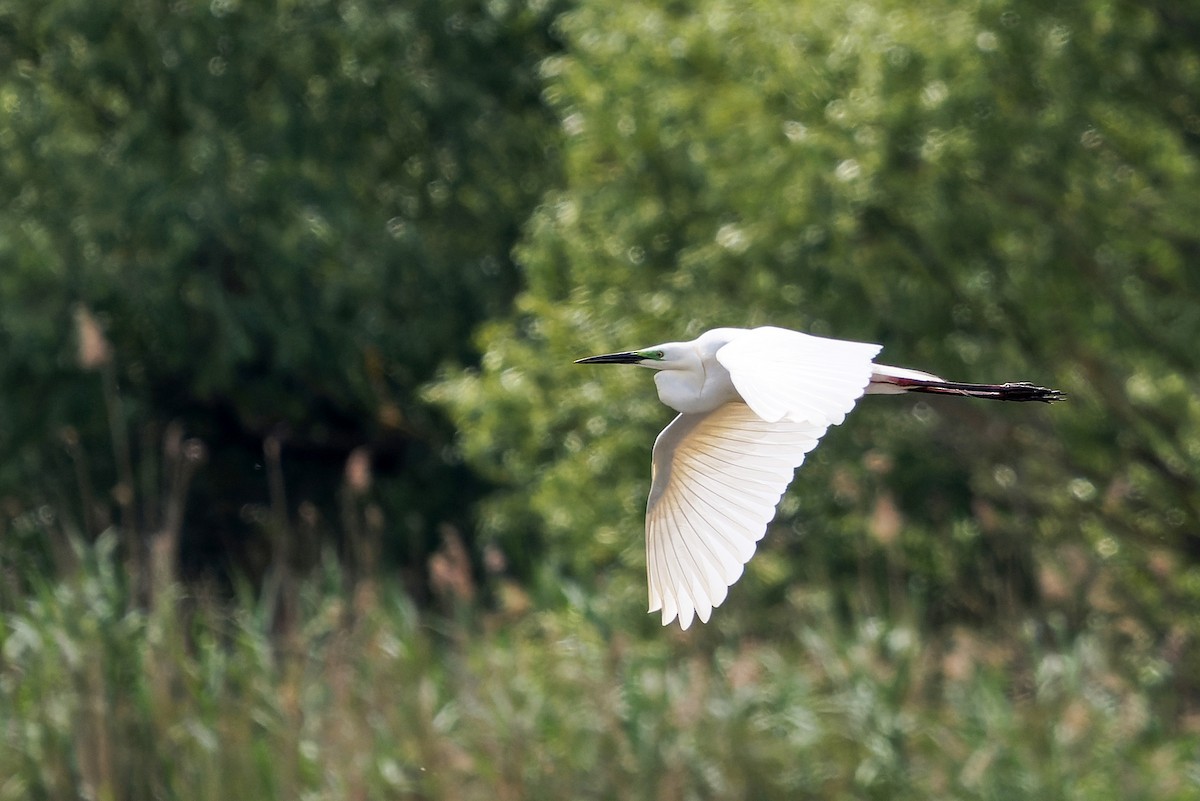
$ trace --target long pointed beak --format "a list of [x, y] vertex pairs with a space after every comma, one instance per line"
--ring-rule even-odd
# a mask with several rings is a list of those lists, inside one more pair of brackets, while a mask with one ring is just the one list
[[576, 364], [637, 364], [644, 360], [643, 356], [635, 352], [623, 352], [594, 356], [580, 359], [573, 362]]

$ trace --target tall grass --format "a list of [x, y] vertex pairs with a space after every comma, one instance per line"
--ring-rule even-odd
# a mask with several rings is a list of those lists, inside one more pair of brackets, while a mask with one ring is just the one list
[[661, 632], [651, 639], [612, 633], [597, 614], [529, 612], [487, 616], [464, 607], [453, 615], [420, 612], [398, 592], [366, 583], [350, 594], [331, 573], [303, 585], [293, 626], [273, 632], [274, 611], [246, 597], [239, 604], [182, 595], [144, 611], [130, 601], [110, 537], [78, 550], [79, 568], [67, 578], [39, 582], [7, 611], [0, 627], [0, 799], [480, 799], [571, 798], [1185, 799], [1200, 798], [1200, 742], [1194, 721], [1176, 719], [1169, 683], [1125, 675], [1123, 656], [1097, 632], [1059, 641], [1040, 623], [1017, 624], [991, 639], [965, 630], [938, 635], [869, 617], [847, 628], [819, 612], [809, 612], [771, 642]]

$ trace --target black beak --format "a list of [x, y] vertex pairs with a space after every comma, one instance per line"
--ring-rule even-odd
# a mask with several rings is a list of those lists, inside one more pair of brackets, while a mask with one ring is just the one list
[[645, 358], [636, 352], [623, 352], [610, 354], [594, 356], [576, 360], [574, 364], [638, 364]]

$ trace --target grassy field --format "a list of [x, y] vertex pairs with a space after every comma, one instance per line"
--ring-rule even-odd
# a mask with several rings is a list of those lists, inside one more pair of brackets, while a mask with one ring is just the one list
[[771, 641], [724, 637], [712, 626], [683, 634], [672, 628], [644, 638], [626, 634], [600, 610], [420, 612], [399, 593], [367, 583], [349, 593], [329, 574], [304, 586], [292, 621], [281, 629], [277, 611], [252, 602], [232, 604], [176, 594], [145, 611], [130, 606], [117, 568], [103, 548], [82, 552], [81, 569], [9, 604], [0, 634], [0, 799], [523, 799], [528, 798], [755, 799], [1183, 799], [1200, 798], [1200, 725], [1181, 713], [1170, 677], [1133, 669], [1120, 641], [1098, 631], [1056, 638], [1053, 627], [1028, 619], [996, 632], [957, 630], [935, 633], [869, 616], [844, 626], [814, 606]]

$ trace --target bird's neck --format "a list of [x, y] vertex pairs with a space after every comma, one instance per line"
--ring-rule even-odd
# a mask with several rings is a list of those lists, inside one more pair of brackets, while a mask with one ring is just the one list
[[693, 370], [662, 370], [656, 374], [655, 381], [659, 397], [662, 403], [682, 413], [705, 413], [738, 398], [726, 371], [719, 366], [705, 370], [699, 366]]

